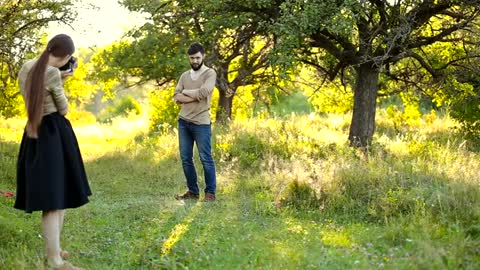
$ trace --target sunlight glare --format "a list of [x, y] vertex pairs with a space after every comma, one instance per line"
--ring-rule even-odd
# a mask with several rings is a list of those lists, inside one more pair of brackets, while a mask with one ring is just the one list
[[131, 12], [119, 4], [117, 0], [104, 0], [100, 1], [94, 0], [83, 0], [74, 4], [73, 8], [78, 14], [71, 27], [67, 25], [56, 22], [51, 22], [47, 30], [48, 35], [48, 39], [59, 33], [64, 33], [70, 35], [78, 48], [90, 47], [95, 46], [102, 47], [120, 39], [125, 32], [136, 26], [142, 25], [147, 21], [145, 15], [140, 13]]
[[176, 224], [174, 228], [171, 231], [169, 236], [164, 242], [161, 249], [161, 255], [163, 256], [167, 256], [175, 245], [188, 230], [190, 225], [198, 214], [199, 212], [200, 204], [196, 204], [196, 205], [192, 207], [189, 211], [190, 211], [183, 221], [183, 223]]

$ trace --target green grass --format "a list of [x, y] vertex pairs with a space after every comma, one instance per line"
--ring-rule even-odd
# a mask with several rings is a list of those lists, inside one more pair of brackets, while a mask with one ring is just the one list
[[[89, 269], [478, 269], [480, 265], [480, 156], [459, 135], [451, 131], [450, 119], [434, 119], [398, 134], [386, 119], [379, 117], [379, 129], [368, 155], [345, 146], [349, 117], [333, 115], [323, 117], [311, 115], [279, 119], [237, 120], [228, 130], [214, 128], [214, 153], [218, 174], [218, 201], [211, 203], [175, 201], [172, 196], [185, 190], [175, 134], [154, 135], [147, 132], [148, 123], [141, 118], [115, 119], [111, 125], [85, 124], [74, 125], [79, 141], [93, 193], [90, 203], [83, 207], [67, 211], [62, 241], [64, 249], [70, 251], [73, 263]], [[13, 199], [0, 196], [0, 269], [43, 269], [43, 240], [40, 235], [40, 213], [26, 214], [13, 208]], [[0, 124], [0, 190], [15, 191], [15, 162], [24, 119], [1, 119]], [[197, 166], [200, 176], [202, 166]]]

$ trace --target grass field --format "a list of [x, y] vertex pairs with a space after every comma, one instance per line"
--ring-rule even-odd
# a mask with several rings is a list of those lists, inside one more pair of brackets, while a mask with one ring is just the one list
[[[453, 130], [454, 123], [448, 118], [423, 119], [417, 126], [398, 130], [379, 112], [374, 145], [366, 153], [346, 146], [349, 117], [340, 115], [318, 116], [293, 116], [283, 119], [260, 119], [238, 120], [228, 128], [214, 127], [214, 157], [217, 163], [218, 201], [211, 203], [175, 201], [172, 196], [185, 190], [184, 179], [178, 154], [176, 133], [152, 134], [148, 132], [148, 121], [142, 118], [115, 119], [111, 125], [73, 123], [79, 142], [93, 194], [90, 203], [83, 207], [67, 211], [62, 242], [63, 248], [70, 251], [73, 263], [88, 269], [386, 269], [480, 269], [480, 155], [477, 149]], [[0, 196], [0, 269], [43, 269], [43, 241], [40, 231], [40, 213], [26, 214], [13, 208], [14, 199]], [[0, 190], [15, 191], [15, 162], [25, 119], [0, 119]], [[200, 164], [196, 157], [197, 171], [202, 172]]]

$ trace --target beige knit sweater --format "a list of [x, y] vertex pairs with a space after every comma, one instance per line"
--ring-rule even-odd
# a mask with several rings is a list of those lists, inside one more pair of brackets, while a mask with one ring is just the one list
[[193, 102], [181, 104], [181, 109], [179, 114], [179, 118], [192, 123], [200, 125], [211, 124], [210, 112], [211, 98], [215, 86], [216, 76], [216, 72], [210, 68], [205, 68], [198, 78], [193, 81], [190, 70], [183, 73], [178, 82], [175, 91], [174, 98], [175, 100], [175, 95], [181, 93], [196, 100]]
[[[63, 82], [61, 78], [61, 74], [59, 69], [53, 66], [47, 65], [47, 69], [45, 75], [45, 95], [43, 107], [43, 116], [58, 111], [61, 115], [65, 115], [68, 111], [68, 102], [64, 92], [63, 86]], [[21, 93], [25, 100], [26, 86], [26, 82], [29, 72], [32, 68], [35, 63], [36, 63], [37, 59], [33, 59], [26, 62], [22, 67], [19, 73], [18, 78]]]

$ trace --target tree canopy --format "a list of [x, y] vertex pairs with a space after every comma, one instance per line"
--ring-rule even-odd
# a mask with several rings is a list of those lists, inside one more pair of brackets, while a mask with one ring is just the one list
[[52, 0], [40, 1], [0, 0], [0, 115], [7, 116], [11, 116], [19, 113], [21, 106], [19, 106], [19, 93], [16, 88], [16, 76], [21, 65], [26, 56], [35, 52], [40, 44], [42, 44], [42, 30], [47, 26], [49, 22], [56, 21], [68, 24], [74, 19], [76, 13], [70, 8], [75, 0]]
[[[80, 90], [96, 88], [78, 81], [92, 80], [107, 93], [120, 84], [122, 88], [153, 83], [157, 88], [170, 91], [181, 73], [188, 68], [186, 49], [191, 42], [198, 41], [205, 45], [207, 52], [206, 63], [217, 71], [218, 107], [215, 111], [217, 122], [226, 123], [231, 117], [234, 98], [243, 90], [262, 89], [265, 95], [271, 95], [272, 89], [281, 89], [285, 82], [303, 76], [304, 67], [315, 70], [316, 75], [307, 78], [308, 84], [316, 89], [312, 93], [318, 92], [325, 81], [344, 84], [343, 90], [353, 93], [337, 95], [353, 100], [353, 111], [349, 134], [350, 145], [367, 147], [371, 144], [375, 128], [377, 98], [400, 94], [407, 103], [427, 99], [437, 106], [449, 105], [452, 110], [452, 115], [469, 129], [479, 126], [478, 102], [479, 88], [480, 0], [412, 0], [408, 1], [386, 0], [251, 0], [245, 1], [223, 0], [192, 1], [125, 0], [119, 2], [130, 10], [145, 13], [148, 19], [144, 25], [131, 30], [120, 40], [97, 52], [92, 58], [88, 68], [83, 69], [80, 77], [71, 82], [77, 103], [81, 101]], [[72, 13], [67, 11], [72, 1], [39, 1], [37, 5], [30, 1], [7, 1], [0, 10], [2, 32], [0, 41], [2, 86], [0, 94], [1, 114], [10, 115], [17, 113], [18, 91], [14, 91], [16, 73], [21, 59], [36, 49], [42, 29], [48, 21], [56, 20], [68, 23], [72, 18]], [[169, 93], [160, 95], [161, 99], [169, 99]], [[350, 102], [343, 102], [345, 108], [350, 108]], [[468, 106], [462, 106], [464, 100]]]
[[[280, 16], [276, 19], [267, 19], [264, 23], [270, 23], [278, 38], [275, 51], [278, 63], [290, 65], [297, 63], [304, 63], [315, 67], [319, 72], [332, 79], [339, 75], [354, 74], [354, 105], [349, 137], [351, 145], [368, 146], [371, 142], [375, 128], [375, 111], [379, 88], [381, 72], [392, 79], [410, 84], [417, 82], [409, 79], [418, 77], [419, 72], [426, 71], [429, 82], [441, 82], [448, 78], [447, 67], [467, 58], [463, 54], [453, 54], [448, 57], [440, 58], [434, 54], [425, 52], [429, 47], [445, 43], [466, 47], [479, 44], [474, 32], [478, 33], [478, 19], [480, 15], [480, 1], [434, 0], [413, 1], [347, 0], [298, 1], [283, 1], [279, 6]], [[255, 12], [261, 17], [265, 1], [254, 1], [259, 9], [253, 9], [249, 6], [244, 6], [242, 2], [231, 1], [232, 8], [247, 13]], [[269, 13], [276, 14], [277, 9], [272, 9]]]

